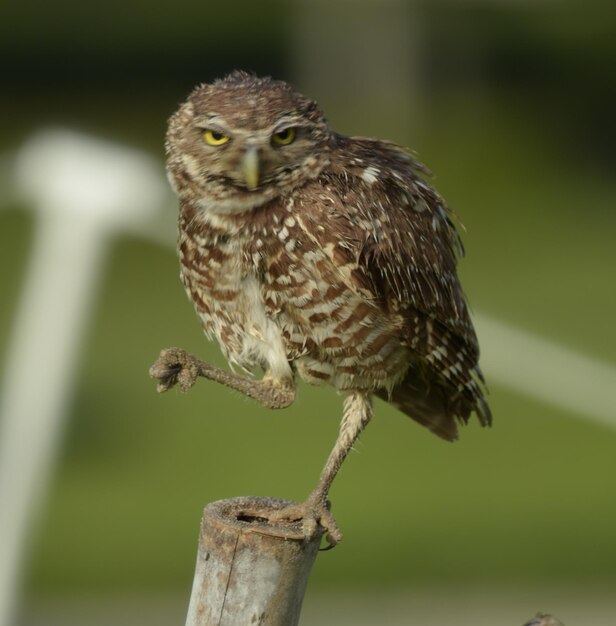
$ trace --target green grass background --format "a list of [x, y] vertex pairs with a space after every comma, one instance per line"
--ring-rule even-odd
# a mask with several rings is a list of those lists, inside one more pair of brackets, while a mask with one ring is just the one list
[[[201, 507], [213, 500], [241, 495], [270, 495], [302, 500], [314, 484], [337, 433], [342, 401], [332, 390], [300, 387], [297, 404], [281, 412], [268, 411], [225, 389], [203, 381], [187, 395], [174, 391], [159, 397], [146, 371], [162, 346], [178, 345], [222, 365], [217, 347], [207, 342], [178, 281], [178, 263], [173, 251], [136, 238], [115, 239], [84, 344], [61, 452], [30, 554], [27, 582], [28, 594], [125, 593], [184, 591], [191, 585]], [[490, 383], [494, 428], [482, 429], [472, 422], [455, 445], [442, 442], [382, 402], [377, 403], [374, 419], [338, 477], [331, 494], [335, 514], [345, 536], [339, 548], [318, 558], [311, 586], [336, 589], [413, 584], [462, 584], [485, 581], [507, 584], [558, 582], [582, 586], [616, 583], [616, 432], [578, 415], [541, 404]], [[467, 255], [460, 272], [473, 308], [596, 358], [616, 364], [616, 263], [613, 158], [600, 155], [584, 137], [584, 121], [560, 108], [557, 97], [500, 83], [488, 93], [453, 86], [444, 98], [434, 98], [412, 137], [394, 137], [413, 146], [437, 176], [434, 183], [465, 222]], [[165, 119], [186, 90], [163, 95], [135, 94], [116, 111], [106, 111], [100, 88], [90, 86], [76, 104], [51, 86], [45, 100], [57, 120], [64, 101], [79, 126], [155, 151], [160, 158]], [[33, 232], [33, 219], [23, 206], [12, 206], [0, 213], [0, 285], [0, 355], [6, 347]], [[20, 111], [23, 120], [37, 107], [26, 98], [6, 105], [4, 111]], [[13, 128], [5, 136], [3, 149], [13, 148], [26, 131]], [[345, 111], [327, 111], [334, 126], [344, 126]]]

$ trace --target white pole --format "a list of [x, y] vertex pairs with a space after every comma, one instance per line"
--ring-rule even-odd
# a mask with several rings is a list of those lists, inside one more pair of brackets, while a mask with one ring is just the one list
[[0, 407], [0, 626], [10, 626], [15, 618], [23, 558], [35, 514], [53, 465], [68, 400], [72, 392], [81, 341], [91, 313], [91, 307], [112, 232], [122, 228], [135, 228], [148, 221], [168, 198], [160, 168], [149, 157], [125, 148], [65, 131], [49, 131], [34, 138], [24, 146], [17, 159], [17, 182], [24, 196], [31, 201], [39, 213], [33, 251], [6, 359]]
[[0, 504], [2, 529], [0, 536], [0, 624], [10, 625], [13, 612], [12, 605], [16, 595], [22, 555], [33, 517], [52, 468], [67, 403], [72, 386], [80, 341], [87, 323], [88, 312], [106, 250], [106, 241], [102, 240], [96, 224], [80, 219], [68, 220], [51, 213], [40, 217], [27, 280], [17, 314], [17, 322], [11, 339], [1, 401], [0, 444]]

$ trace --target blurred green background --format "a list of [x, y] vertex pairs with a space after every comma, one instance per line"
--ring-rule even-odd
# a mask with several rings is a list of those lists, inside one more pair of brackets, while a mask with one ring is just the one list
[[[467, 255], [460, 270], [472, 308], [603, 361], [616, 363], [616, 213], [616, 125], [616, 20], [609, 3], [544, 1], [333, 2], [300, 0], [207, 2], [117, 1], [95, 4], [63, 0], [55, 3], [4, 3], [0, 31], [2, 150], [9, 154], [35, 130], [49, 125], [66, 126], [147, 150], [162, 161], [166, 120], [194, 85], [239, 68], [287, 79], [321, 103], [333, 127], [342, 132], [378, 136], [411, 146], [436, 174], [435, 185], [465, 222]], [[270, 495], [301, 500], [313, 486], [337, 433], [342, 401], [332, 390], [301, 387], [296, 405], [282, 412], [270, 412], [214, 384], [201, 383], [188, 394], [157, 395], [146, 371], [162, 346], [177, 345], [222, 364], [217, 347], [207, 342], [179, 283], [175, 251], [134, 237], [117, 237], [92, 313], [60, 456], [30, 550], [22, 612], [22, 624], [181, 623], [188, 602], [201, 509], [208, 501], [240, 495]], [[551, 610], [568, 624], [608, 624], [616, 606], [616, 432], [583, 416], [539, 403], [492, 383], [490, 399], [496, 423], [489, 431], [470, 424], [456, 445], [446, 445], [383, 403], [330, 493], [345, 539], [339, 548], [318, 558], [308, 592], [305, 624], [380, 623], [448, 623], [505, 623], [504, 610], [520, 623], [539, 609]], [[34, 219], [26, 207], [14, 202], [0, 212], [0, 355], [5, 353], [32, 239]]]

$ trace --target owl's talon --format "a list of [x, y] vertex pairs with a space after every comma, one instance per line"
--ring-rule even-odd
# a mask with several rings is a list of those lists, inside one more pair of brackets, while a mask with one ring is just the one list
[[150, 377], [158, 380], [157, 391], [160, 393], [166, 392], [177, 384], [182, 392], [187, 392], [195, 383], [199, 374], [199, 369], [193, 357], [182, 349], [176, 348], [169, 348], [161, 351], [159, 357], [155, 363], [150, 367], [149, 372]]
[[159, 381], [157, 385], [157, 393], [163, 393], [167, 391], [173, 387], [177, 382], [177, 378], [174, 376], [170, 376], [164, 380]]
[[302, 521], [302, 531], [307, 540], [312, 540], [320, 532], [325, 531], [325, 536], [328, 546], [322, 550], [328, 550], [336, 546], [342, 539], [342, 535], [333, 516], [330, 511], [330, 503], [328, 499], [324, 501], [309, 497], [307, 501], [301, 504], [292, 505], [284, 508], [276, 512], [271, 518], [272, 521]]

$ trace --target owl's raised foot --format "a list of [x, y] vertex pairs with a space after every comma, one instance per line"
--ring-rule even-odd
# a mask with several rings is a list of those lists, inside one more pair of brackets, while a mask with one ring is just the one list
[[157, 390], [160, 393], [167, 391], [177, 384], [183, 392], [188, 391], [195, 383], [200, 373], [200, 362], [197, 358], [180, 348], [166, 348], [161, 351], [158, 360], [149, 368], [149, 375], [158, 381]]
[[292, 505], [279, 510], [270, 516], [270, 520], [274, 522], [279, 521], [302, 522], [302, 530], [307, 539], [313, 539], [321, 528], [325, 531], [328, 545], [325, 550], [335, 547], [342, 539], [342, 535], [330, 510], [330, 504], [329, 500], [318, 497], [310, 496], [304, 503]]
[[163, 393], [177, 384], [183, 392], [187, 392], [194, 384], [199, 376], [220, 383], [245, 395], [255, 400], [267, 408], [278, 409], [288, 407], [295, 400], [295, 387], [292, 379], [274, 379], [267, 373], [263, 380], [254, 380], [228, 372], [217, 367], [204, 362], [182, 349], [173, 347], [162, 350], [157, 360], [148, 371], [151, 377], [158, 380], [157, 390]]

